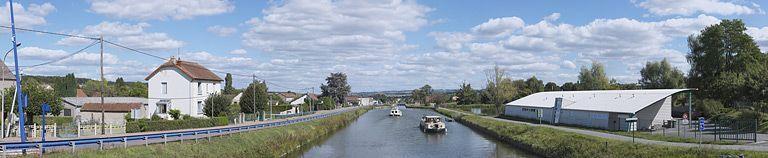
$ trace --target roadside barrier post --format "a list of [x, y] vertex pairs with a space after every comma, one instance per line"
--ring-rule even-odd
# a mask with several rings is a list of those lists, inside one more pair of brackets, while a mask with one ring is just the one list
[[145, 140], [145, 146], [148, 146], [148, 138], [146, 135], [143, 139]]
[[162, 138], [163, 136], [163, 143], [164, 145], [167, 144], [167, 135], [165, 134], [163, 134]]
[[103, 140], [99, 140], [98, 142], [99, 146], [99, 150], [103, 150]]
[[71, 152], [74, 153], [75, 153], [76, 147], [76, 146], [75, 142], [71, 142], [69, 143], [71, 147]]
[[123, 142], [124, 148], [127, 148], [127, 138], [125, 137], [121, 138], [123, 139]]

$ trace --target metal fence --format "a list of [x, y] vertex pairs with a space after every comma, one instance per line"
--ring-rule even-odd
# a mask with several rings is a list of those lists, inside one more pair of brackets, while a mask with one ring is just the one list
[[129, 142], [142, 142], [146, 145], [150, 144], [150, 141], [159, 140], [163, 143], [168, 142], [168, 138], [177, 138], [178, 140], [191, 139], [197, 139], [200, 137], [189, 138], [185, 138], [185, 136], [201, 136], [208, 138], [217, 134], [224, 134], [276, 126], [280, 126], [313, 120], [340, 114], [357, 108], [349, 108], [334, 112], [308, 117], [290, 119], [282, 121], [249, 125], [224, 127], [216, 128], [192, 130], [188, 130], [173, 132], [165, 132], [149, 134], [137, 134], [98, 138], [87, 138], [63, 140], [49, 141], [42, 142], [40, 141], [20, 142], [0, 143], [0, 150], [5, 157], [8, 152], [36, 149], [42, 151], [47, 148], [52, 148], [71, 147], [72, 152], [75, 152], [78, 146], [93, 145], [98, 145], [99, 149], [103, 149], [104, 145], [110, 143], [122, 143], [123, 147], [127, 147]]
[[757, 142], [757, 131], [759, 123], [759, 119], [738, 119], [734, 120], [721, 120], [714, 123], [714, 127], [713, 131], [716, 139], [723, 140], [747, 140]]

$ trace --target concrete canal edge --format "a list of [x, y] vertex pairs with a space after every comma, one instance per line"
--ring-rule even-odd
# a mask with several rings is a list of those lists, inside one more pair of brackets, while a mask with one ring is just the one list
[[[368, 112], [373, 107], [360, 107], [357, 109], [347, 111], [340, 114], [325, 118], [277, 127], [260, 129], [251, 131], [231, 134], [207, 141], [192, 141], [176, 142], [164, 144], [157, 144], [146, 146], [138, 145], [125, 148], [114, 148], [101, 151], [97, 150], [82, 150], [75, 153], [71, 153], [66, 151], [60, 151], [48, 153], [45, 155], [55, 157], [144, 157], [148, 155], [155, 157], [280, 157], [298, 150], [301, 146], [309, 144], [313, 141], [333, 134], [337, 131], [344, 128], [355, 121], [362, 115]], [[26, 155], [29, 157], [35, 157], [38, 155]]]
[[544, 157], [719, 157], [728, 156], [735, 157], [742, 155], [749, 157], [768, 157], [768, 152], [738, 150], [729, 150], [715, 149], [707, 146], [689, 147], [683, 147], [669, 146], [654, 144], [641, 144], [581, 134], [545, 127], [540, 127], [497, 120], [447, 109], [437, 109], [436, 111], [453, 119], [471, 128], [505, 143], [516, 147], [532, 154]]

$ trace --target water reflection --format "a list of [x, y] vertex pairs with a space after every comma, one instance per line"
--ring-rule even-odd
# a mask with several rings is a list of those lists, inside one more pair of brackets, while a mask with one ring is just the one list
[[420, 117], [427, 115], [440, 115], [433, 111], [425, 109], [403, 109], [404, 116], [397, 117], [388, 117], [389, 109], [374, 109], [363, 115], [355, 122], [331, 136], [325, 140], [316, 142], [317, 144], [305, 148], [305, 152], [299, 157], [350, 157], [359, 158], [394, 157], [534, 157], [528, 154], [504, 144], [499, 143], [493, 139], [485, 137], [464, 126], [457, 122], [446, 122], [447, 132], [443, 134], [439, 133], [423, 133], [418, 127]]

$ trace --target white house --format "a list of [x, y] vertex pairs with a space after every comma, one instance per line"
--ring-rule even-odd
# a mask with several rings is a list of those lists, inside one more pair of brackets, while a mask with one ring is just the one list
[[637, 118], [636, 129], [652, 129], [663, 124], [663, 122], [672, 119], [671, 112], [672, 99], [671, 95], [685, 91], [689, 91], [689, 89], [655, 89], [653, 90], [611, 90], [589, 91], [563, 91], [541, 92], [524, 97], [506, 104], [505, 111], [505, 115], [521, 118], [537, 120], [541, 116], [541, 121], [558, 124], [566, 124], [596, 128], [615, 130], [629, 130], [626, 118]]
[[203, 113], [204, 101], [209, 95], [221, 92], [221, 83], [222, 79], [208, 69], [199, 64], [192, 62], [179, 60], [173, 57], [168, 61], [161, 65], [145, 78], [148, 82], [148, 94], [149, 98], [147, 112], [147, 116], [151, 116], [155, 114], [165, 118], [170, 118], [167, 113], [173, 109], [180, 110], [181, 114], [185, 114], [195, 117], [205, 117]]
[[11, 71], [4, 63], [0, 62], [0, 89], [13, 88], [15, 85], [16, 79], [14, 73], [11, 72]]

